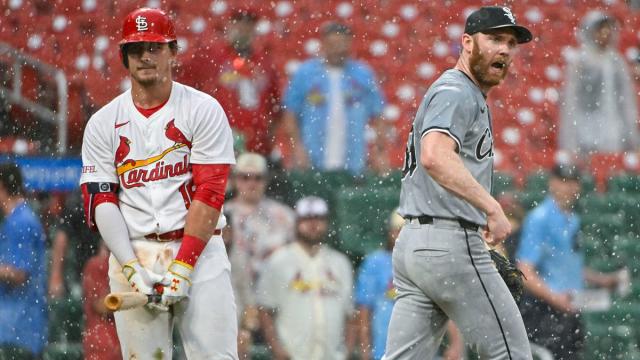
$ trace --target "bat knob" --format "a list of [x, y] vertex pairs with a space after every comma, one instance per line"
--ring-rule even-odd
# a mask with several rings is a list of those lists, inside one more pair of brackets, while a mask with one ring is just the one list
[[119, 297], [112, 294], [110, 294], [106, 296], [104, 300], [104, 304], [107, 309], [111, 311], [115, 311], [121, 307], [122, 303], [122, 299]]

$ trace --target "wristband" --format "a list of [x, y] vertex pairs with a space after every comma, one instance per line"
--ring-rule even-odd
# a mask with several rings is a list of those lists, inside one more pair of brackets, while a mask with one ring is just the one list
[[185, 234], [182, 240], [181, 245], [175, 258], [175, 260], [189, 265], [193, 267], [195, 264], [198, 258], [203, 251], [206, 245], [206, 242], [197, 237], [190, 235]]

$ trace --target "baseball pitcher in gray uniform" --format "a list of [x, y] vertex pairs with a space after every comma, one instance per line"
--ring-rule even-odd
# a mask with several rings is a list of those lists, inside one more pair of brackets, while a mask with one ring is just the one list
[[470, 344], [482, 359], [499, 359], [520, 360], [533, 358], [520, 313], [507, 287], [494, 266], [485, 244], [495, 245], [504, 240], [511, 230], [509, 222], [497, 201], [490, 195], [493, 167], [493, 136], [490, 112], [486, 102], [486, 93], [504, 79], [518, 45], [532, 40], [532, 33], [518, 24], [508, 7], [483, 7], [468, 16], [462, 40], [462, 52], [455, 68], [446, 71], [429, 88], [417, 113], [408, 141], [404, 166], [399, 211], [406, 221], [396, 243], [393, 253], [393, 274], [397, 295], [388, 332], [386, 352], [383, 359], [432, 359], [442, 339], [448, 318], [453, 320], [462, 332], [466, 343]]

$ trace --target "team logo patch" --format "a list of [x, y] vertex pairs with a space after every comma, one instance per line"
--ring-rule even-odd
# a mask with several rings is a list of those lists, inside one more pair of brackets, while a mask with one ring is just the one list
[[482, 160], [488, 157], [493, 157], [493, 140], [490, 128], [486, 128], [483, 134], [479, 140], [476, 145], [475, 154], [477, 160]]
[[146, 17], [140, 15], [136, 17], [135, 21], [136, 23], [136, 27], [138, 32], [147, 31], [148, 29], [148, 25]]
[[508, 19], [509, 17], [510, 22], [515, 25], [516, 22], [515, 17], [512, 13], [511, 11], [512, 10], [507, 7], [503, 7], [504, 14]]

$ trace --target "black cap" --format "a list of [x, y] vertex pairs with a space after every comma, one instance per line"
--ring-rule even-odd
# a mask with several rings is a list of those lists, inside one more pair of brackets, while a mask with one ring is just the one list
[[567, 180], [580, 181], [580, 174], [579, 170], [575, 165], [569, 164], [556, 164], [551, 171], [551, 175], [559, 179]]
[[465, 28], [465, 33], [471, 35], [493, 29], [506, 28], [511, 28], [515, 30], [516, 34], [517, 43], [526, 43], [532, 40], [533, 37], [530, 31], [526, 28], [516, 24], [516, 18], [508, 7], [488, 6], [475, 11], [467, 18]]

